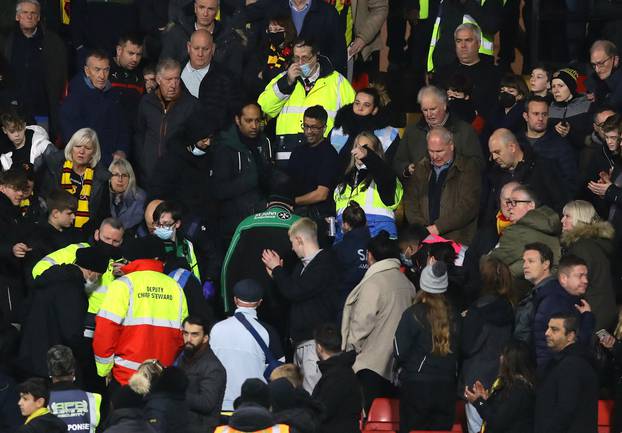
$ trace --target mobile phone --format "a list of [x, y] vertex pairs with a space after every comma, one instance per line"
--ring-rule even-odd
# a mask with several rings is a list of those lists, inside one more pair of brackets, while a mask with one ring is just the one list
[[561, 123], [561, 125], [565, 128], [567, 128], [569, 124], [568, 123], [566, 120], [562, 120]]
[[603, 339], [611, 335], [606, 329], [601, 329], [595, 333], [598, 338], [602, 340]]

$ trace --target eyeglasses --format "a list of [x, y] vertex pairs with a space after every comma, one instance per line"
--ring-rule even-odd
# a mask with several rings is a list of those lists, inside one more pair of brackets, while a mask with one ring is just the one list
[[608, 61], [613, 57], [610, 56], [598, 62], [595, 62], [591, 63], [592, 68], [597, 69], [603, 68]]
[[154, 226], [157, 227], [164, 228], [169, 229], [167, 228], [172, 228], [175, 226], [176, 222], [173, 222], [169, 223], [154, 223]]
[[530, 200], [515, 200], [507, 199], [509, 200], [505, 200], [505, 204], [509, 207], [514, 207], [521, 203], [531, 203], [534, 201]]
[[125, 173], [113, 173], [112, 172], [111, 177], [114, 177], [122, 179], [129, 179], [129, 174]]
[[309, 130], [314, 132], [318, 132], [322, 130], [325, 126], [324, 125], [320, 126], [309, 125], [307, 124], [303, 124], [303, 129], [305, 130]]
[[310, 56], [293, 56], [292, 60], [293, 60], [294, 63], [305, 64], [309, 63], [314, 57], [314, 55]]

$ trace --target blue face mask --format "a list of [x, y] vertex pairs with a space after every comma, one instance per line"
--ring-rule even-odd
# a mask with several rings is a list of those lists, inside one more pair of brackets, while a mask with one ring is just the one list
[[302, 77], [307, 78], [311, 75], [312, 68], [311, 64], [308, 63], [300, 65], [301, 73]]
[[154, 235], [163, 240], [169, 240], [173, 237], [174, 231], [173, 227], [156, 227], [154, 231]]
[[195, 146], [193, 146], [191, 153], [196, 156], [202, 156], [206, 154], [206, 152], [199, 148]]

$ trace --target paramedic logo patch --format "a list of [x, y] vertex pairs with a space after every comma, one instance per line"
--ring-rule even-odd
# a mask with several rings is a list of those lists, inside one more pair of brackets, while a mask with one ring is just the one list
[[283, 220], [287, 220], [291, 218], [291, 214], [290, 213], [285, 211], [281, 211], [280, 213], [279, 211], [277, 215], [279, 219]]

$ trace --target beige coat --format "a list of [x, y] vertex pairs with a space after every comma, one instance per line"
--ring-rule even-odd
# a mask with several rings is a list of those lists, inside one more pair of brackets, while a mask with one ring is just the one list
[[386, 259], [377, 262], [370, 266], [360, 283], [352, 290], [346, 301], [343, 313], [342, 328], [343, 350], [356, 350], [357, 356], [352, 369], [356, 372], [365, 369], [370, 369], [390, 381], [393, 361], [393, 338], [399, 322], [404, 311], [412, 304], [415, 294], [415, 288], [405, 275], [400, 270], [400, 262], [396, 259]]
[[354, 31], [354, 37], [360, 37], [366, 44], [361, 53], [364, 60], [367, 60], [373, 52], [381, 49], [382, 43], [380, 36], [381, 29], [388, 15], [389, 4], [388, 0], [352, 0], [351, 4], [352, 16]]

